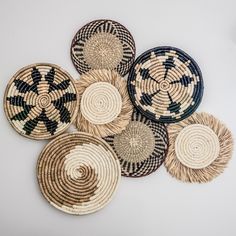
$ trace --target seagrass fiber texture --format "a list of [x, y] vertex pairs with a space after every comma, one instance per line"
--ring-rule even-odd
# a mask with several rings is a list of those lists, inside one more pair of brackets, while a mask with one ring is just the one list
[[176, 178], [186, 182], [206, 182], [211, 180], [222, 173], [232, 155], [233, 145], [233, 139], [230, 131], [217, 119], [211, 115], [206, 113], [196, 113], [186, 119], [178, 123], [169, 125], [168, 129], [170, 144], [168, 154], [165, 161], [165, 165], [169, 173]]
[[127, 126], [131, 118], [133, 108], [129, 97], [126, 85], [126, 81], [115, 71], [103, 69], [99, 70], [92, 70], [82, 75], [76, 84], [78, 92], [81, 98], [80, 101], [80, 108], [78, 112], [77, 121], [77, 127], [79, 131], [87, 132], [93, 134], [97, 136], [102, 137], [119, 133]]
[[4, 107], [7, 118], [15, 130], [22, 135], [34, 139], [47, 139], [55, 136], [65, 131], [74, 119], [77, 113], [78, 105], [78, 97], [76, 87], [71, 76], [61, 68], [55, 65], [46, 63], [38, 63], [23, 68], [16, 73], [10, 81], [6, 88], [4, 100]]
[[196, 62], [191, 57], [181, 50], [173, 47], [157, 47], [147, 51], [137, 58], [131, 69], [128, 79], [128, 89], [130, 97], [135, 107], [148, 118], [157, 121], [167, 123], [173, 123], [185, 119], [195, 111], [199, 105], [201, 101], [203, 93], [203, 81], [201, 72]]
[[113, 69], [123, 76], [127, 74], [134, 60], [135, 56], [135, 44], [132, 36], [128, 30], [124, 26], [117, 22], [110, 20], [96, 20], [87, 24], [80, 29], [76, 34], [72, 42], [71, 49], [71, 57], [74, 64], [76, 68], [80, 74], [84, 73], [92, 69]]
[[37, 171], [38, 182], [41, 190], [44, 196], [49, 202], [53, 206], [60, 210], [70, 214], [81, 215], [92, 213], [104, 207], [111, 199], [118, 185], [120, 179], [121, 173], [119, 161], [116, 155], [110, 146], [103, 140], [86, 133], [82, 133], [78, 133], [64, 134], [59, 136], [50, 142], [43, 150], [38, 160]]
[[134, 177], [141, 177], [150, 174], [156, 170], [163, 162], [165, 158], [168, 146], [168, 140], [167, 131], [165, 125], [161, 123], [154, 122], [139, 113], [136, 111], [132, 114], [132, 118], [129, 124], [124, 131], [120, 134], [115, 135], [106, 137], [105, 140], [109, 143], [116, 153], [120, 161], [122, 174], [123, 176]]

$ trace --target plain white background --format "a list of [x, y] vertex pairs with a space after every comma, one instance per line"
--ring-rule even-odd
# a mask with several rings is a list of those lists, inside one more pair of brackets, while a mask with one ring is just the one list
[[[123, 24], [130, 30], [134, 37], [137, 49], [137, 55], [155, 46], [168, 45], [181, 48], [189, 54], [198, 62], [203, 74], [205, 86], [204, 97], [198, 111], [205, 111], [213, 114], [226, 123], [236, 137], [235, 119], [236, 83], [235, 73], [236, 65], [236, 0], [147, 0], [143, 1], [113, 0], [101, 0], [97, 1], [85, 0], [41, 0], [37, 1], [29, 0], [0, 0], [0, 96], [2, 100], [5, 88], [10, 78], [17, 70], [26, 65], [37, 62], [49, 62], [57, 64], [66, 69], [73, 77], [78, 78], [78, 74], [74, 68], [70, 58], [70, 43], [77, 30], [86, 23], [92, 20], [102, 18], [110, 18]], [[188, 184], [182, 183], [169, 176], [163, 165], [158, 171], [147, 177], [136, 179], [123, 178], [116, 194], [109, 205], [97, 213], [81, 217], [68, 215], [57, 210], [50, 206], [42, 196], [37, 185], [35, 168], [38, 156], [47, 141], [34, 141], [20, 136], [9, 125], [5, 117], [1, 102], [0, 117], [1, 130], [0, 135], [0, 236], [7, 236], [47, 235], [54, 236], [74, 235], [85, 236], [155, 235], [172, 236], [223, 236], [236, 236], [236, 156], [233, 157], [224, 173], [209, 184]]]

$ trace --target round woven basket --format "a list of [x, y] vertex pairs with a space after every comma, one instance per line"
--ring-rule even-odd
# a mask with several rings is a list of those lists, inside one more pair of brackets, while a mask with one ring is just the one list
[[170, 144], [168, 154], [165, 160], [165, 165], [168, 171], [173, 177], [186, 182], [197, 182], [201, 183], [210, 181], [221, 173], [222, 173], [232, 155], [233, 145], [233, 140], [231, 132], [227, 128], [227, 127], [214, 117], [206, 113], [196, 113], [188, 118], [178, 123], [169, 125], [168, 130]]
[[133, 108], [128, 95], [126, 84], [125, 80], [115, 71], [103, 69], [104, 70], [92, 70], [82, 75], [76, 84], [77, 86], [77, 90], [81, 98], [80, 103], [80, 108], [78, 112], [77, 120], [76, 124], [79, 131], [87, 132], [100, 137], [104, 137], [122, 132], [128, 124], [131, 118]]
[[134, 111], [132, 118], [129, 124], [123, 132], [119, 134], [112, 136], [106, 137], [105, 140], [109, 143], [116, 153], [120, 161], [122, 174], [123, 176], [132, 177], [141, 177], [150, 174], [156, 170], [163, 162], [165, 158], [168, 146], [168, 139], [167, 132], [166, 128], [164, 124], [154, 122], [146, 118], [138, 112]]
[[119, 23], [111, 20], [96, 20], [87, 24], [80, 29], [76, 34], [72, 42], [71, 47], [71, 57], [74, 64], [76, 68], [80, 74], [84, 73], [92, 69], [112, 69], [116, 70], [119, 74], [123, 76], [128, 73], [129, 70], [134, 61], [135, 55], [135, 43], [133, 38], [129, 31], [125, 27]]
[[143, 115], [152, 120], [167, 123], [173, 123], [185, 119], [195, 111], [199, 105], [201, 101], [203, 93], [203, 81], [201, 72], [196, 62], [191, 57], [181, 50], [173, 47], [157, 47], [147, 51], [137, 58], [131, 69], [128, 79], [128, 89], [130, 97], [134, 105]]
[[14, 129], [20, 134], [26, 137], [34, 139], [48, 139], [64, 132], [75, 118], [78, 110], [78, 96], [73, 79], [65, 70], [56, 65], [45, 63], [40, 63], [27, 66], [18, 71], [9, 82], [5, 91], [4, 102], [4, 108], [7, 118]]
[[99, 138], [94, 137], [86, 133], [73, 133], [71, 134], [63, 134], [52, 140], [43, 150], [39, 158], [37, 166], [37, 172], [38, 182], [42, 193], [49, 203], [60, 210], [70, 214], [81, 215], [92, 213], [104, 207], [111, 199], [118, 185], [121, 174], [119, 161], [116, 155], [110, 146], [106, 142]]

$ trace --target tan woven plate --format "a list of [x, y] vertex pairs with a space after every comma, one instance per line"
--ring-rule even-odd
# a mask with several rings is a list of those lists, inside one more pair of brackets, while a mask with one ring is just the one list
[[75, 118], [78, 108], [78, 97], [75, 85], [74, 86], [73, 78], [65, 71], [56, 65], [45, 63], [38, 63], [23, 68], [16, 73], [10, 81], [5, 91], [4, 104], [5, 113], [10, 123], [17, 132], [26, 137], [34, 139], [46, 139], [51, 138], [65, 131]]
[[115, 71], [103, 69], [104, 70], [92, 70], [82, 75], [80, 79], [77, 83], [77, 89], [81, 98], [80, 104], [80, 108], [78, 113], [77, 122], [77, 127], [79, 131], [87, 132], [93, 134], [97, 136], [103, 137], [114, 134], [120, 133], [128, 124], [131, 118], [132, 112], [132, 105], [129, 99], [125, 80]]
[[131, 66], [134, 60], [135, 56], [135, 44], [132, 36], [128, 30], [124, 26], [117, 22], [110, 20], [96, 20], [87, 24], [80, 29], [76, 34], [72, 42], [71, 49], [71, 57], [74, 64], [76, 68], [80, 74], [87, 72], [91, 69], [113, 69], [123, 76], [127, 73]]
[[188, 118], [178, 123], [169, 125], [168, 129], [170, 144], [168, 154], [165, 161], [165, 166], [170, 174], [180, 180], [188, 182], [206, 182], [211, 180], [222, 173], [232, 155], [233, 145], [233, 139], [231, 133], [226, 126], [213, 116], [206, 113], [196, 113]]
[[164, 124], [154, 122], [146, 118], [138, 112], [134, 111], [130, 122], [126, 128], [122, 133], [112, 136], [106, 137], [105, 140], [112, 146], [118, 157], [120, 161], [122, 173], [123, 176], [134, 177], [141, 177], [150, 174], [156, 170], [163, 162], [165, 158], [167, 152], [168, 144], [168, 139], [167, 132], [166, 128]]
[[40, 188], [44, 196], [49, 202], [52, 205], [60, 210], [70, 214], [82, 215], [94, 212], [104, 207], [110, 200], [118, 185], [120, 179], [121, 173], [119, 161], [116, 155], [107, 143], [101, 139], [93, 137], [91, 134], [81, 133], [64, 134], [59, 136], [50, 142], [43, 150], [39, 158], [37, 168], [37, 175]]

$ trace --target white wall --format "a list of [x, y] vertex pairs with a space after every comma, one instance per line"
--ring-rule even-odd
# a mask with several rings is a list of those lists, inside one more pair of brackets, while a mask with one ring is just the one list
[[[29, 0], [0, 0], [0, 96], [2, 100], [5, 87], [13, 74], [23, 66], [36, 62], [51, 62], [62, 66], [76, 78], [78, 75], [70, 59], [70, 43], [76, 31], [86, 23], [94, 19], [103, 18], [110, 18], [124, 24], [132, 33], [136, 42], [137, 50], [137, 55], [152, 47], [164, 45], [169, 45], [181, 48], [193, 57], [198, 63], [202, 71], [205, 84], [204, 98], [198, 110], [212, 113], [226, 123], [236, 137], [236, 74], [236, 16], [235, 12], [236, 1], [232, 0], [147, 0], [143, 1], [113, 0], [102, 0], [98, 1], [84, 0], [41, 0], [37, 1]], [[236, 186], [236, 160], [234, 156], [225, 172], [211, 183], [202, 185], [182, 183], [170, 177], [163, 166], [158, 171], [147, 177], [136, 179], [122, 178], [118, 191], [112, 202], [104, 209], [94, 214], [81, 217], [71, 216], [61, 212], [50, 206], [42, 196], [37, 185], [35, 169], [38, 156], [46, 141], [35, 141], [24, 138], [19, 135], [11, 128], [6, 120], [1, 103], [0, 116], [1, 135], [0, 142], [1, 147], [0, 164], [0, 236], [39, 236], [43, 235], [58, 236], [70, 235], [89, 236], [154, 235], [171, 236], [223, 236], [236, 236]]]

